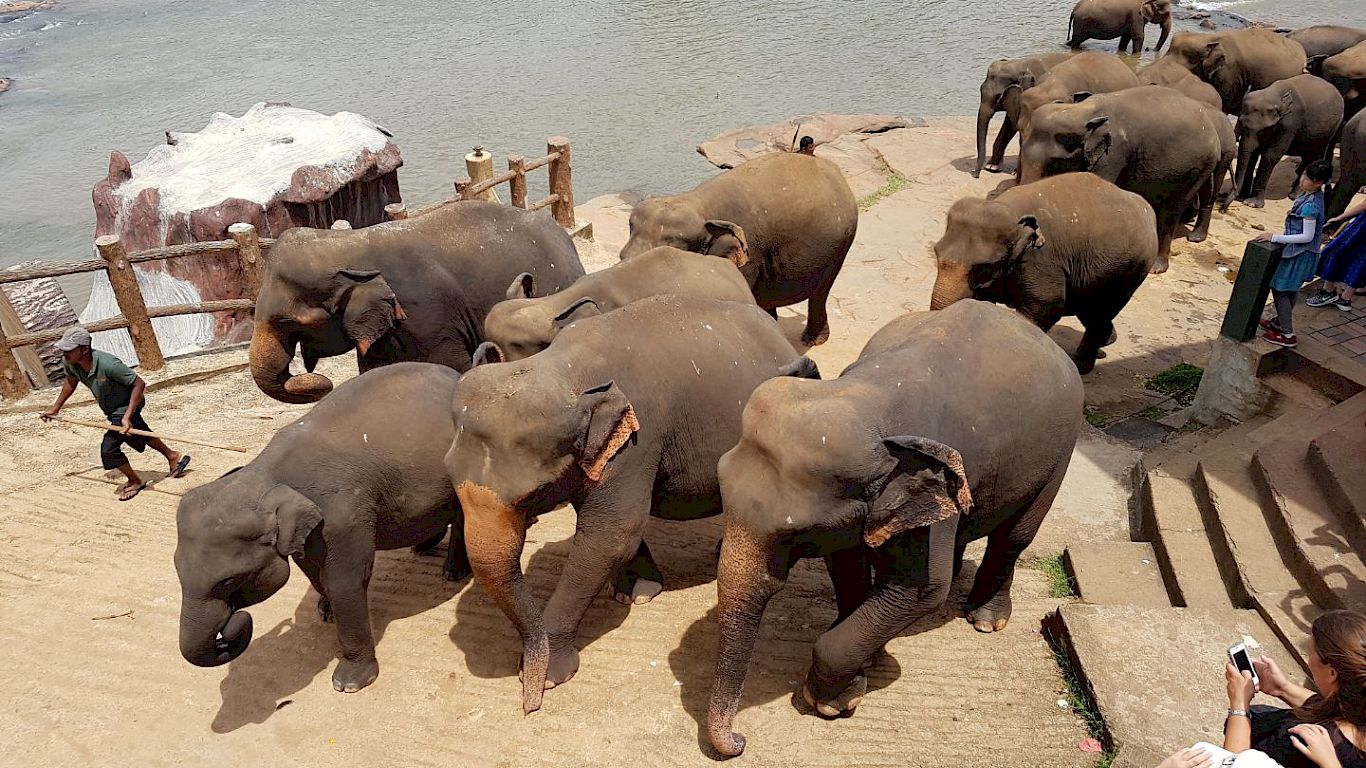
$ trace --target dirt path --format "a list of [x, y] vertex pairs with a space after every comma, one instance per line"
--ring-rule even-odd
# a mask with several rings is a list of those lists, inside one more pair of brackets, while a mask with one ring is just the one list
[[[697, 747], [717, 638], [713, 619], [716, 523], [653, 524], [646, 534], [670, 583], [655, 603], [629, 609], [599, 597], [584, 623], [581, 675], [567, 686], [548, 693], [544, 710], [524, 719], [518, 708], [517, 638], [511, 625], [476, 585], [442, 583], [438, 559], [393, 552], [381, 555], [371, 589], [382, 671], [377, 683], [357, 695], [336, 694], [329, 684], [337, 648], [334, 629], [319, 622], [306, 581], [297, 573], [280, 593], [254, 609], [255, 640], [245, 655], [226, 667], [199, 670], [181, 659], [176, 648], [179, 588], [171, 563], [177, 495], [242, 462], [239, 456], [200, 448], [186, 478], [159, 482], [131, 503], [118, 504], [96, 463], [97, 432], [38, 423], [32, 412], [51, 402], [50, 390], [18, 405], [29, 412], [0, 415], [0, 685], [0, 737], [7, 765], [337, 764], [558, 766], [600, 764], [710, 765]], [[1054, 605], [1041, 572], [1022, 568], [1015, 584], [1015, 619], [1005, 632], [983, 637], [954, 616], [966, 584], [960, 579], [952, 607], [892, 642], [870, 676], [872, 690], [854, 718], [831, 722], [814, 717], [795, 694], [809, 661], [811, 644], [834, 615], [829, 585], [820, 563], [805, 563], [769, 608], [738, 721], [751, 746], [738, 765], [1083, 766], [1095, 760], [1077, 749], [1087, 731], [1072, 713], [1059, 707], [1062, 679], [1038, 630], [1040, 617]], [[811, 353], [830, 376], [852, 360], [871, 333], [902, 311], [926, 307], [934, 270], [927, 254], [953, 198], [989, 191], [1002, 177], [973, 180], [960, 167], [970, 148], [970, 123], [944, 121], [882, 142], [885, 158], [912, 183], [863, 214], [858, 241], [835, 291], [832, 341]], [[1172, 273], [1149, 282], [1120, 320], [1121, 339], [1087, 382], [1090, 402], [1126, 404], [1135, 397], [1135, 380], [1179, 359], [1199, 359], [1218, 322], [1229, 285], [1213, 262], [1237, 258], [1246, 231], [1219, 219], [1211, 247], [1176, 257]], [[167, 386], [149, 394], [149, 419], [156, 430], [261, 448], [275, 431], [307, 410], [267, 400], [239, 369], [204, 381]], [[1125, 539], [1126, 473], [1136, 454], [1089, 430], [1036, 550], [1046, 554], [1080, 538]], [[525, 562], [534, 594], [547, 597], [567, 555], [573, 515], [562, 509], [533, 526]], [[609, 263], [625, 222], [611, 201], [594, 201], [599, 241], [587, 261]], [[178, 361], [157, 378], [244, 362], [243, 351]], [[348, 360], [325, 360], [321, 370], [338, 381], [350, 375]], [[159, 457], [149, 453], [133, 459], [140, 469], [160, 470]], [[796, 337], [802, 318], [785, 311], [784, 327]], [[99, 418], [91, 405], [69, 409], [75, 418]], [[1276, 206], [1257, 220], [1279, 221]]]

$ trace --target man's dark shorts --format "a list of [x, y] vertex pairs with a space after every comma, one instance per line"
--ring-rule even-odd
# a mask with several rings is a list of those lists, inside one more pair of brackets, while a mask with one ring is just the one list
[[[114, 432], [106, 432], [101, 445], [101, 455], [102, 465], [105, 470], [111, 470], [120, 468], [129, 463], [119, 446], [126, 444], [140, 453], [144, 451], [150, 438], [136, 435], [124, 435]], [[132, 417], [132, 428], [151, 432], [140, 411]], [[111, 424], [122, 426], [122, 417], [108, 417]]]

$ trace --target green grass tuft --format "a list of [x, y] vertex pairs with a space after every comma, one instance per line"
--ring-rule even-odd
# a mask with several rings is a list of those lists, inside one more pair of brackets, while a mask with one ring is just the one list
[[1165, 370], [1148, 379], [1144, 385], [1146, 389], [1170, 396], [1183, 406], [1190, 405], [1194, 398], [1203, 374], [1203, 368], [1185, 363], [1180, 363]]
[[1168, 412], [1156, 406], [1150, 406], [1138, 412], [1138, 416], [1145, 419], [1156, 421], [1168, 415]]
[[1032, 563], [1033, 567], [1045, 574], [1049, 582], [1049, 591], [1050, 597], [1057, 599], [1077, 597], [1075, 586], [1063, 563], [1063, 556], [1059, 554], [1048, 557], [1040, 557]]
[[1109, 420], [1109, 416], [1098, 409], [1087, 405], [1084, 410], [1084, 416], [1087, 423], [1096, 428], [1101, 428], [1105, 426]]
[[886, 180], [883, 187], [859, 199], [857, 203], [859, 210], [867, 210], [882, 200], [906, 188], [909, 184], [909, 180], [901, 174], [896, 172], [890, 172], [885, 176]]

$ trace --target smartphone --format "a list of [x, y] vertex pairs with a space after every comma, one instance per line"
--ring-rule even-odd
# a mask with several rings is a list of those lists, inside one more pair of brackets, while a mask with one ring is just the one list
[[1228, 656], [1237, 669], [1250, 673], [1255, 687], [1260, 688], [1260, 682], [1255, 669], [1252, 664], [1250, 655], [1245, 644], [1241, 642], [1228, 648]]

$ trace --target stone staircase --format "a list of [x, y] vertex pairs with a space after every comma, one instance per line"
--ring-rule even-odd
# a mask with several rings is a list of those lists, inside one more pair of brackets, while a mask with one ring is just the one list
[[[1065, 605], [1045, 621], [1044, 631], [1071, 660], [1103, 716], [1117, 766], [1157, 764], [1170, 750], [1204, 739], [1218, 741], [1224, 649], [1248, 634], [1289, 671], [1297, 662], [1307, 675], [1306, 645], [1313, 620], [1325, 610], [1345, 608], [1366, 612], [1366, 369], [1337, 360], [1319, 365], [1324, 349], [1266, 351], [1262, 383], [1272, 392], [1267, 413], [1217, 433], [1197, 431], [1148, 454], [1135, 471], [1135, 493], [1130, 515], [1131, 542], [1085, 542], [1068, 545], [1064, 562], [1077, 588], [1079, 602]], [[1153, 672], [1182, 679], [1187, 688], [1155, 689], [1146, 682]], [[1126, 644], [1145, 649], [1142, 661], [1127, 659]]]

